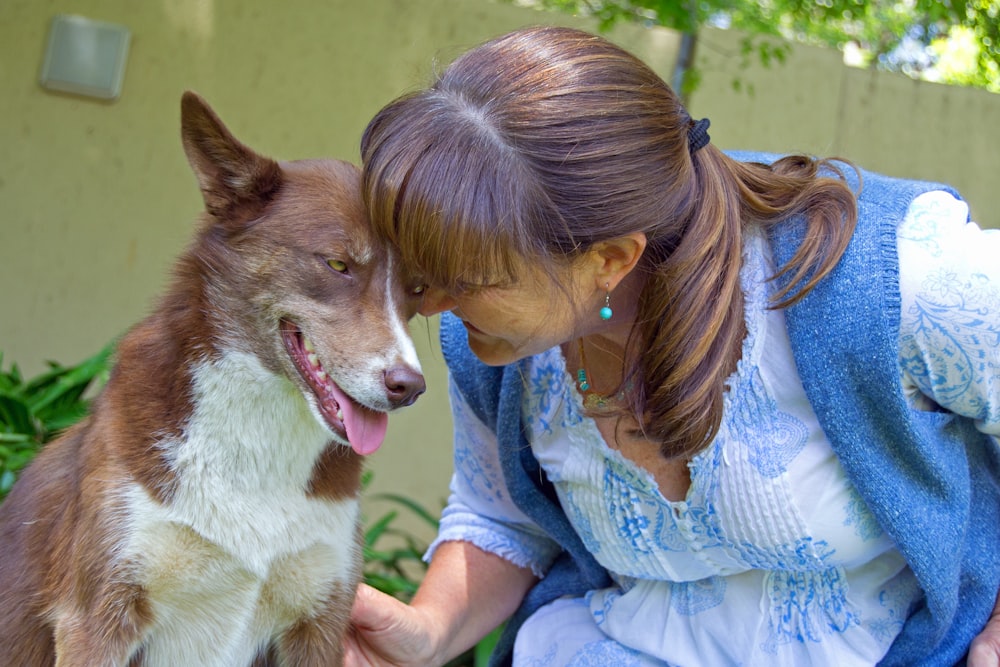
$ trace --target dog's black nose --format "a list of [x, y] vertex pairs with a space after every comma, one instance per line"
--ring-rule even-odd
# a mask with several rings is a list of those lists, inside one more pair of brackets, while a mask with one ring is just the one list
[[385, 385], [388, 391], [388, 397], [394, 407], [401, 407], [411, 405], [427, 389], [423, 375], [409, 367], [399, 366], [388, 369], [385, 373]]

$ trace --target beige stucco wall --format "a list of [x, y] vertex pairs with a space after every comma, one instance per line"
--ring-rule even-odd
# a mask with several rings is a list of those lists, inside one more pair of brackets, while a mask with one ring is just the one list
[[[983, 90], [920, 82], [898, 74], [865, 70], [843, 66], [840, 52], [795, 44], [785, 64], [766, 67], [751, 58], [749, 68], [739, 69], [739, 34], [707, 28], [700, 33], [696, 62], [703, 79], [690, 100], [692, 115], [707, 115], [712, 121], [711, 135], [719, 146], [733, 148], [843, 156], [871, 170], [895, 176], [949, 183], [959, 189], [971, 206], [973, 218], [983, 226], [1000, 228], [1000, 193], [995, 185], [1000, 172], [1000, 96]], [[739, 91], [731, 84], [738, 79]]]
[[[434, 62], [444, 63], [474, 43], [519, 26], [544, 21], [591, 27], [585, 22], [482, 0], [101, 0], [4, 0], [0, 5], [0, 291], [0, 347], [6, 365], [15, 360], [28, 372], [40, 371], [46, 358], [71, 363], [91, 354], [146, 313], [166, 279], [172, 260], [187, 240], [201, 201], [181, 150], [178, 133], [179, 97], [189, 87], [203, 94], [242, 140], [279, 159], [329, 155], [357, 162], [358, 138], [367, 120], [383, 103], [427, 81]], [[842, 154], [870, 167], [905, 176], [946, 179], [961, 187], [993, 225], [1000, 226], [998, 195], [992, 183], [997, 172], [1000, 97], [976, 91], [952, 91], [933, 104], [913, 102], [915, 90], [929, 85], [843, 68], [835, 52], [797, 48], [787, 68], [737, 70], [738, 52], [732, 35], [707, 30], [697, 54], [704, 81], [691, 100], [693, 114], [711, 117], [713, 142], [724, 147]], [[431, 388], [418, 405], [392, 418], [386, 447], [371, 459], [376, 491], [392, 490], [434, 505], [445, 496], [450, 467], [450, 432], [442, 366], [433, 322], [414, 321], [414, 332]], [[45, 92], [36, 81], [51, 16], [63, 11], [127, 25], [133, 34], [122, 99], [110, 104]], [[674, 33], [625, 25], [611, 34], [670, 80], [678, 40]], [[737, 76], [756, 94], [736, 93], [729, 83]]]

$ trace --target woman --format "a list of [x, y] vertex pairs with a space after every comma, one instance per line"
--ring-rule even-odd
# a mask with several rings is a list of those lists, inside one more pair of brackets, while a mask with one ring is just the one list
[[953, 664], [963, 657], [992, 610], [1000, 577], [996, 439], [1000, 431], [1000, 237], [967, 223], [967, 207], [945, 186], [888, 179], [833, 160], [724, 154], [710, 143], [706, 121], [693, 122], [671, 90], [645, 65], [600, 37], [565, 28], [518, 30], [472, 50], [453, 63], [430, 89], [395, 100], [374, 118], [363, 137], [364, 195], [374, 224], [401, 252], [428, 315], [442, 312], [442, 344], [451, 373], [456, 469], [428, 574], [410, 607], [363, 587], [354, 608], [353, 664], [442, 664], [513, 613], [494, 660], [522, 665], [792, 665]]

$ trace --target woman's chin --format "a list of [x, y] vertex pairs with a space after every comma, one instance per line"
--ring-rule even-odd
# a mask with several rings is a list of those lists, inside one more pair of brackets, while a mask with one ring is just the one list
[[490, 366], [502, 366], [520, 360], [524, 355], [519, 355], [513, 350], [508, 342], [479, 332], [470, 331], [468, 337], [469, 347], [479, 360]]

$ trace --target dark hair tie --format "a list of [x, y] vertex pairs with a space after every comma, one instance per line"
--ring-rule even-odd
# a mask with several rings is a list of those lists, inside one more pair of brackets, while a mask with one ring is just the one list
[[689, 150], [692, 155], [697, 151], [702, 148], [710, 142], [710, 137], [707, 131], [711, 123], [707, 117], [697, 121], [690, 127], [688, 132]]

